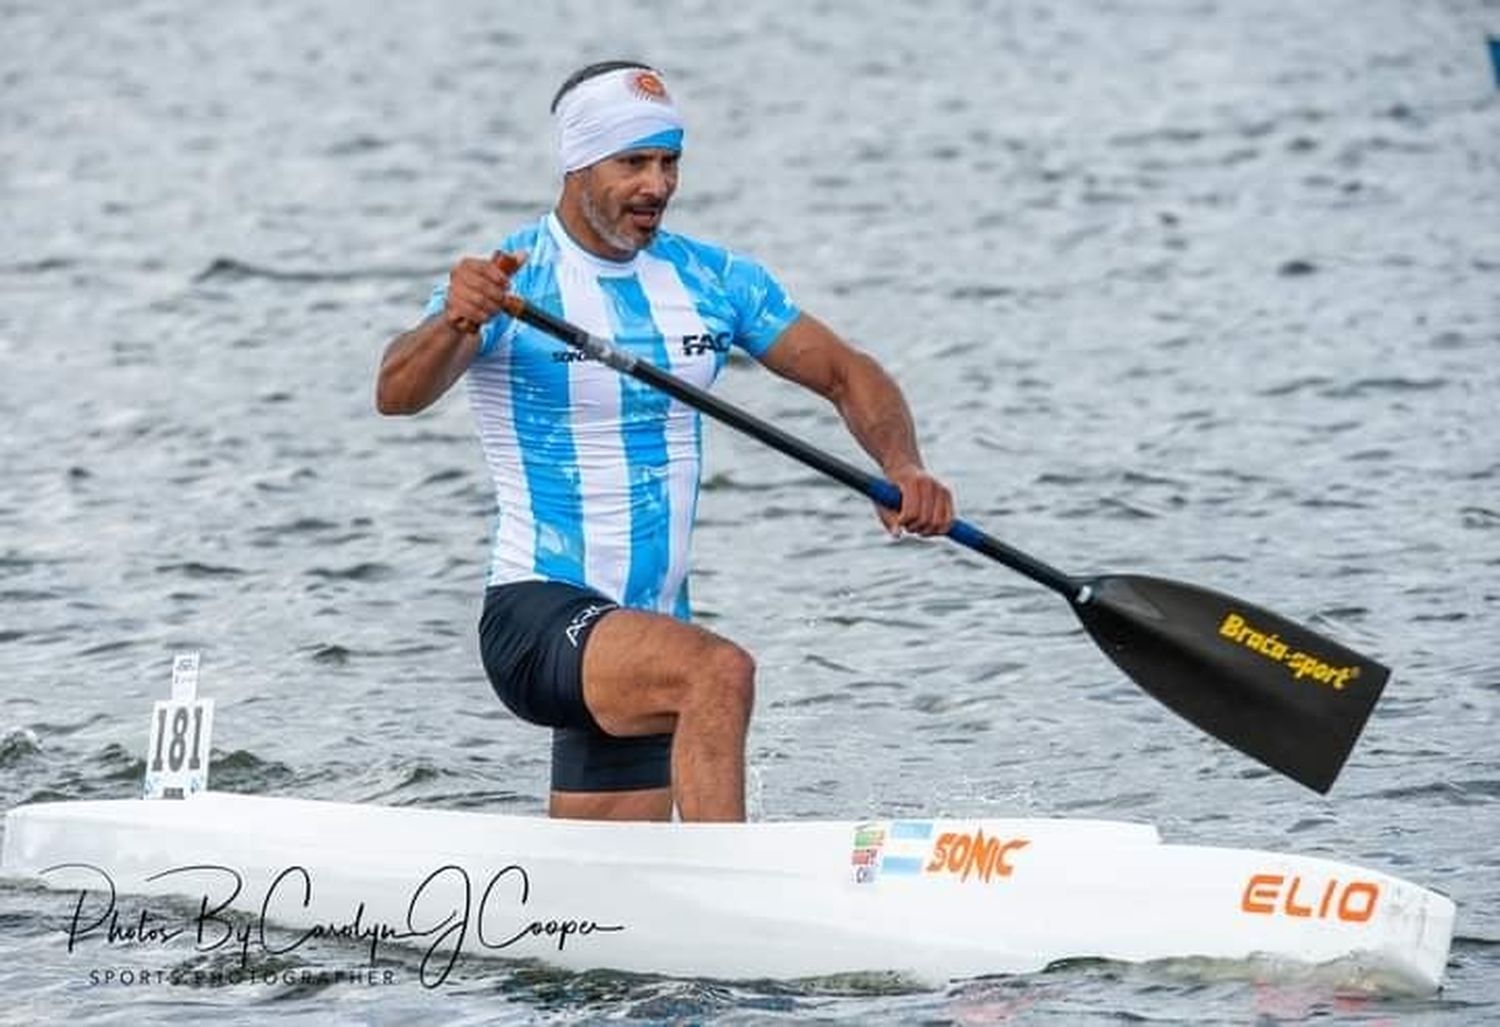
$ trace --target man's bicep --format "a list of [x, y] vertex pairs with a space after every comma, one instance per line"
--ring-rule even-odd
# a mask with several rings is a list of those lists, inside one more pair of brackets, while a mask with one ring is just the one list
[[761, 363], [776, 374], [829, 398], [833, 397], [846, 377], [849, 363], [857, 357], [857, 352], [817, 319], [800, 313], [760, 357]]

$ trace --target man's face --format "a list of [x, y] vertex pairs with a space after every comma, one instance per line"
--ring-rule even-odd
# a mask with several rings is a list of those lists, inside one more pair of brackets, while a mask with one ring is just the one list
[[617, 259], [627, 259], [650, 244], [659, 228], [667, 206], [677, 186], [679, 155], [676, 151], [658, 148], [627, 151], [605, 159], [581, 171], [580, 208], [586, 223]]

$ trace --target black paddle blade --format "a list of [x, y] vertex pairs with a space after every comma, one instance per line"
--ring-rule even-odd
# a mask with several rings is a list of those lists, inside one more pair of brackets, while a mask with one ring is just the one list
[[1105, 653], [1144, 690], [1195, 725], [1262, 763], [1324, 794], [1338, 775], [1389, 677], [1389, 669], [1318, 633], [1242, 600], [1193, 585], [1145, 576], [1111, 575], [1090, 581], [1084, 594], [1072, 603], [1083, 624]]

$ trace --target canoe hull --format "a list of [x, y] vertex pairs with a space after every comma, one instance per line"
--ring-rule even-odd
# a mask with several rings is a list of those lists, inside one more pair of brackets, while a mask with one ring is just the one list
[[[1452, 934], [1455, 907], [1445, 896], [1381, 873], [1322, 859], [1254, 851], [1162, 844], [1151, 826], [1104, 821], [1027, 819], [711, 824], [613, 824], [208, 793], [187, 800], [42, 803], [14, 809], [6, 817], [2, 872], [75, 893], [69, 930], [79, 946], [107, 939], [110, 921], [182, 928], [177, 944], [241, 949], [246, 958], [336, 937], [357, 940], [374, 957], [393, 944], [423, 950], [423, 983], [439, 983], [463, 959], [481, 956], [533, 958], [573, 970], [599, 968], [720, 979], [797, 978], [861, 972], [896, 972], [931, 981], [1038, 970], [1058, 960], [1263, 959], [1310, 964], [1349, 960], [1384, 984], [1423, 992], [1440, 986]], [[142, 897], [170, 895], [190, 901], [144, 906]], [[260, 932], [262, 922], [292, 931]]]

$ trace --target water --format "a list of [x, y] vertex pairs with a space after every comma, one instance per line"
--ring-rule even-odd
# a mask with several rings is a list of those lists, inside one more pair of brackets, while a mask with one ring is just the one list
[[[694, 590], [702, 621], [756, 651], [761, 699], [750, 747], [753, 812], [763, 818], [1013, 814], [1125, 817], [1158, 823], [1168, 840], [1316, 853], [1389, 870], [1454, 896], [1460, 920], [1445, 992], [1426, 999], [1372, 993], [1335, 978], [1252, 967], [1076, 965], [929, 990], [883, 979], [740, 985], [556, 973], [524, 964], [475, 964], [435, 994], [397, 957], [395, 985], [96, 986], [59, 935], [60, 899], [12, 884], [0, 889], [0, 1020], [294, 1022], [667, 1020], [885, 1022], [1478, 1022], [1500, 1018], [1500, 761], [1493, 749], [1500, 703], [1500, 480], [1497, 102], [1483, 41], [1500, 26], [1500, 4], [1483, 2], [1285, 4], [1215, 0], [994, 5], [946, 0], [873, 16], [852, 4], [563, 4], [506, 12], [492, 4], [3, 4], [0, 461], [0, 802], [135, 795], [151, 700], [163, 695], [172, 651], [205, 650], [204, 689], [218, 701], [214, 782], [223, 789], [536, 814], [546, 794], [546, 739], [503, 714], [479, 672], [474, 641], [490, 502], [465, 403], [455, 396], [412, 421], [372, 413], [372, 376], [384, 340], [416, 319], [431, 282], [461, 252], [480, 252], [553, 198], [545, 105], [568, 70], [601, 56], [642, 55], [666, 68], [692, 123], [673, 227], [734, 244], [772, 265], [802, 304], [887, 363], [915, 406], [929, 463], [954, 484], [966, 517], [1071, 572], [1148, 571], [1234, 592], [1314, 624], [1395, 665], [1397, 677], [1328, 799], [1267, 773], [1177, 720], [1120, 678], [1051, 594], [949, 545], [883, 539], [865, 503], [746, 440], [711, 429]], [[736, 365], [722, 394], [841, 454], [857, 455], [826, 406], [767, 376]], [[180, 955], [140, 957], [135, 969], [186, 967]]]

